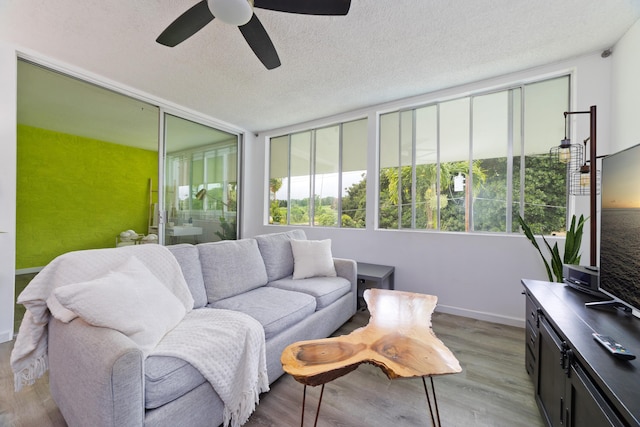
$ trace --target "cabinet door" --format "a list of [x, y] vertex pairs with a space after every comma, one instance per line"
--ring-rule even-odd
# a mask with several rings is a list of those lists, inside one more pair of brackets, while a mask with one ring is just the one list
[[572, 403], [566, 407], [566, 413], [567, 425], [573, 427], [594, 427], [617, 426], [623, 426], [623, 424], [597, 389], [587, 375], [577, 363], [571, 363], [570, 379], [567, 383], [566, 400]]
[[553, 427], [562, 425], [565, 408], [565, 403], [564, 396], [566, 375], [564, 369], [563, 342], [553, 330], [546, 320], [543, 315], [540, 315], [538, 341], [538, 377], [536, 391], [536, 399], [544, 417], [548, 425]]
[[537, 369], [536, 356], [538, 352], [537, 343], [537, 333], [527, 321], [526, 328], [525, 338], [526, 342], [525, 355], [525, 367], [527, 372], [532, 379], [535, 379], [537, 375]]
[[526, 342], [525, 355], [525, 364], [526, 370], [529, 375], [534, 381], [537, 376], [537, 364], [538, 346], [537, 342], [538, 328], [538, 308], [529, 295], [528, 293], [526, 296], [526, 333], [525, 338]]

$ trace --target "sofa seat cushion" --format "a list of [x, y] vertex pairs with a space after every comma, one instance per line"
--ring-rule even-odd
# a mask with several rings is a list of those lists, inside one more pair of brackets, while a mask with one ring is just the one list
[[152, 409], [157, 408], [182, 396], [200, 385], [206, 381], [197, 369], [187, 362], [179, 358], [163, 356], [154, 356], [152, 353], [145, 361], [145, 409]]
[[270, 287], [261, 287], [208, 305], [213, 308], [234, 310], [247, 314], [260, 322], [264, 329], [266, 340], [272, 337], [296, 324], [316, 311], [316, 299], [309, 294]]
[[351, 290], [351, 284], [347, 279], [340, 277], [316, 277], [304, 279], [293, 279], [292, 276], [271, 282], [266, 286], [292, 291], [301, 292], [313, 296], [316, 301], [316, 310], [320, 310], [330, 305], [346, 294]]

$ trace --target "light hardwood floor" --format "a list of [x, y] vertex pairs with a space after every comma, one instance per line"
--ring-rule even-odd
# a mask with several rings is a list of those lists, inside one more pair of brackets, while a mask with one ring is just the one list
[[[462, 373], [434, 378], [441, 420], [444, 426], [531, 427], [543, 426], [533, 395], [533, 386], [524, 368], [524, 329], [515, 328], [436, 312], [433, 317], [433, 328], [436, 334], [453, 352], [459, 360], [463, 369]], [[326, 385], [318, 425], [322, 427], [392, 427], [429, 426], [430, 422], [422, 381], [418, 379], [389, 380], [377, 367], [362, 364], [357, 370]], [[43, 378], [34, 386], [17, 393], [13, 393], [13, 380], [8, 361], [13, 343], [0, 344], [0, 427], [62, 427], [66, 425], [49, 393], [47, 378]], [[259, 406], [245, 427], [284, 427], [300, 425], [300, 417], [303, 386], [285, 374], [271, 385], [271, 391], [262, 395]], [[312, 425], [320, 387], [308, 387], [305, 425]], [[369, 321], [367, 312], [358, 312], [354, 319], [343, 326], [336, 334], [345, 334]]]

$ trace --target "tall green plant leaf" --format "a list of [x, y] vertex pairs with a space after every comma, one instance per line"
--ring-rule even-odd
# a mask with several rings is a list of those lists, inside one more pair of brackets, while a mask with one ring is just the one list
[[544, 263], [549, 279], [549, 281], [553, 281], [552, 273], [548, 263], [541, 250], [530, 228], [525, 222], [523, 218], [518, 214], [518, 220], [521, 227], [526, 237], [530, 240], [533, 245], [538, 251]]
[[[553, 273], [556, 277], [555, 282], [562, 282], [563, 275], [562, 268], [563, 264], [562, 259], [560, 255], [557, 243], [556, 242], [552, 248], [547, 240], [542, 236], [544, 242], [551, 255], [551, 266]], [[549, 281], [553, 281], [552, 277]]]
[[585, 224], [587, 219], [582, 215], [581, 215], [576, 225], [576, 217], [573, 215], [571, 225], [566, 235], [564, 259], [563, 260], [565, 264], [579, 264], [581, 256], [579, 252], [582, 240], [584, 223]]
[[573, 215], [570, 226], [566, 233], [565, 240], [564, 256], [560, 255], [557, 243], [552, 247], [542, 235], [542, 238], [551, 256], [551, 266], [548, 262], [540, 248], [531, 230], [522, 217], [518, 214], [518, 221], [525, 235], [531, 242], [538, 251], [543, 260], [549, 281], [563, 282], [563, 264], [571, 264], [576, 265], [580, 263], [581, 256], [579, 251], [581, 246], [584, 225], [587, 219], [582, 214], [576, 224], [576, 216]]

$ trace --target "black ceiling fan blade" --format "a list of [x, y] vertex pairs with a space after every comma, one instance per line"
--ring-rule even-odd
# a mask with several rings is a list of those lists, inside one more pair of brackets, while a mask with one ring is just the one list
[[272, 42], [265, 29], [255, 14], [253, 14], [252, 17], [248, 23], [239, 27], [240, 31], [251, 48], [258, 58], [264, 65], [269, 70], [276, 68], [281, 65], [277, 52]]
[[209, 8], [206, 0], [202, 0], [185, 12], [175, 20], [160, 34], [156, 40], [158, 43], [169, 47], [173, 47], [182, 42], [193, 35], [214, 19], [214, 17]]
[[299, 14], [324, 15], [346, 15], [350, 8], [351, 0], [263, 0], [254, 0], [254, 7], [271, 10]]

